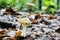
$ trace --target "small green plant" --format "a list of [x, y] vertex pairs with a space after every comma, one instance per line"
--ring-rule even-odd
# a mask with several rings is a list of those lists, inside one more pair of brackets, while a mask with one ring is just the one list
[[54, 14], [54, 13], [56, 6], [56, 2], [55, 4], [54, 0], [44, 0], [44, 6], [48, 7], [47, 8], [45, 11], [49, 13], [47, 14]]

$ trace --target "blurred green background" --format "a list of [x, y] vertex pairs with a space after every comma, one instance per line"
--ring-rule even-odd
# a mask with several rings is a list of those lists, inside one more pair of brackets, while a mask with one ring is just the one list
[[[46, 11], [44, 12], [49, 11], [47, 12], [52, 13], [56, 10], [59, 10], [60, 8], [60, 0], [0, 0], [0, 7], [2, 7], [6, 8], [10, 6], [18, 10], [28, 10], [30, 7], [32, 10], [33, 11], [40, 11], [38, 10], [42, 11]], [[28, 3], [32, 3], [36, 6], [30, 6], [26, 4]]]

